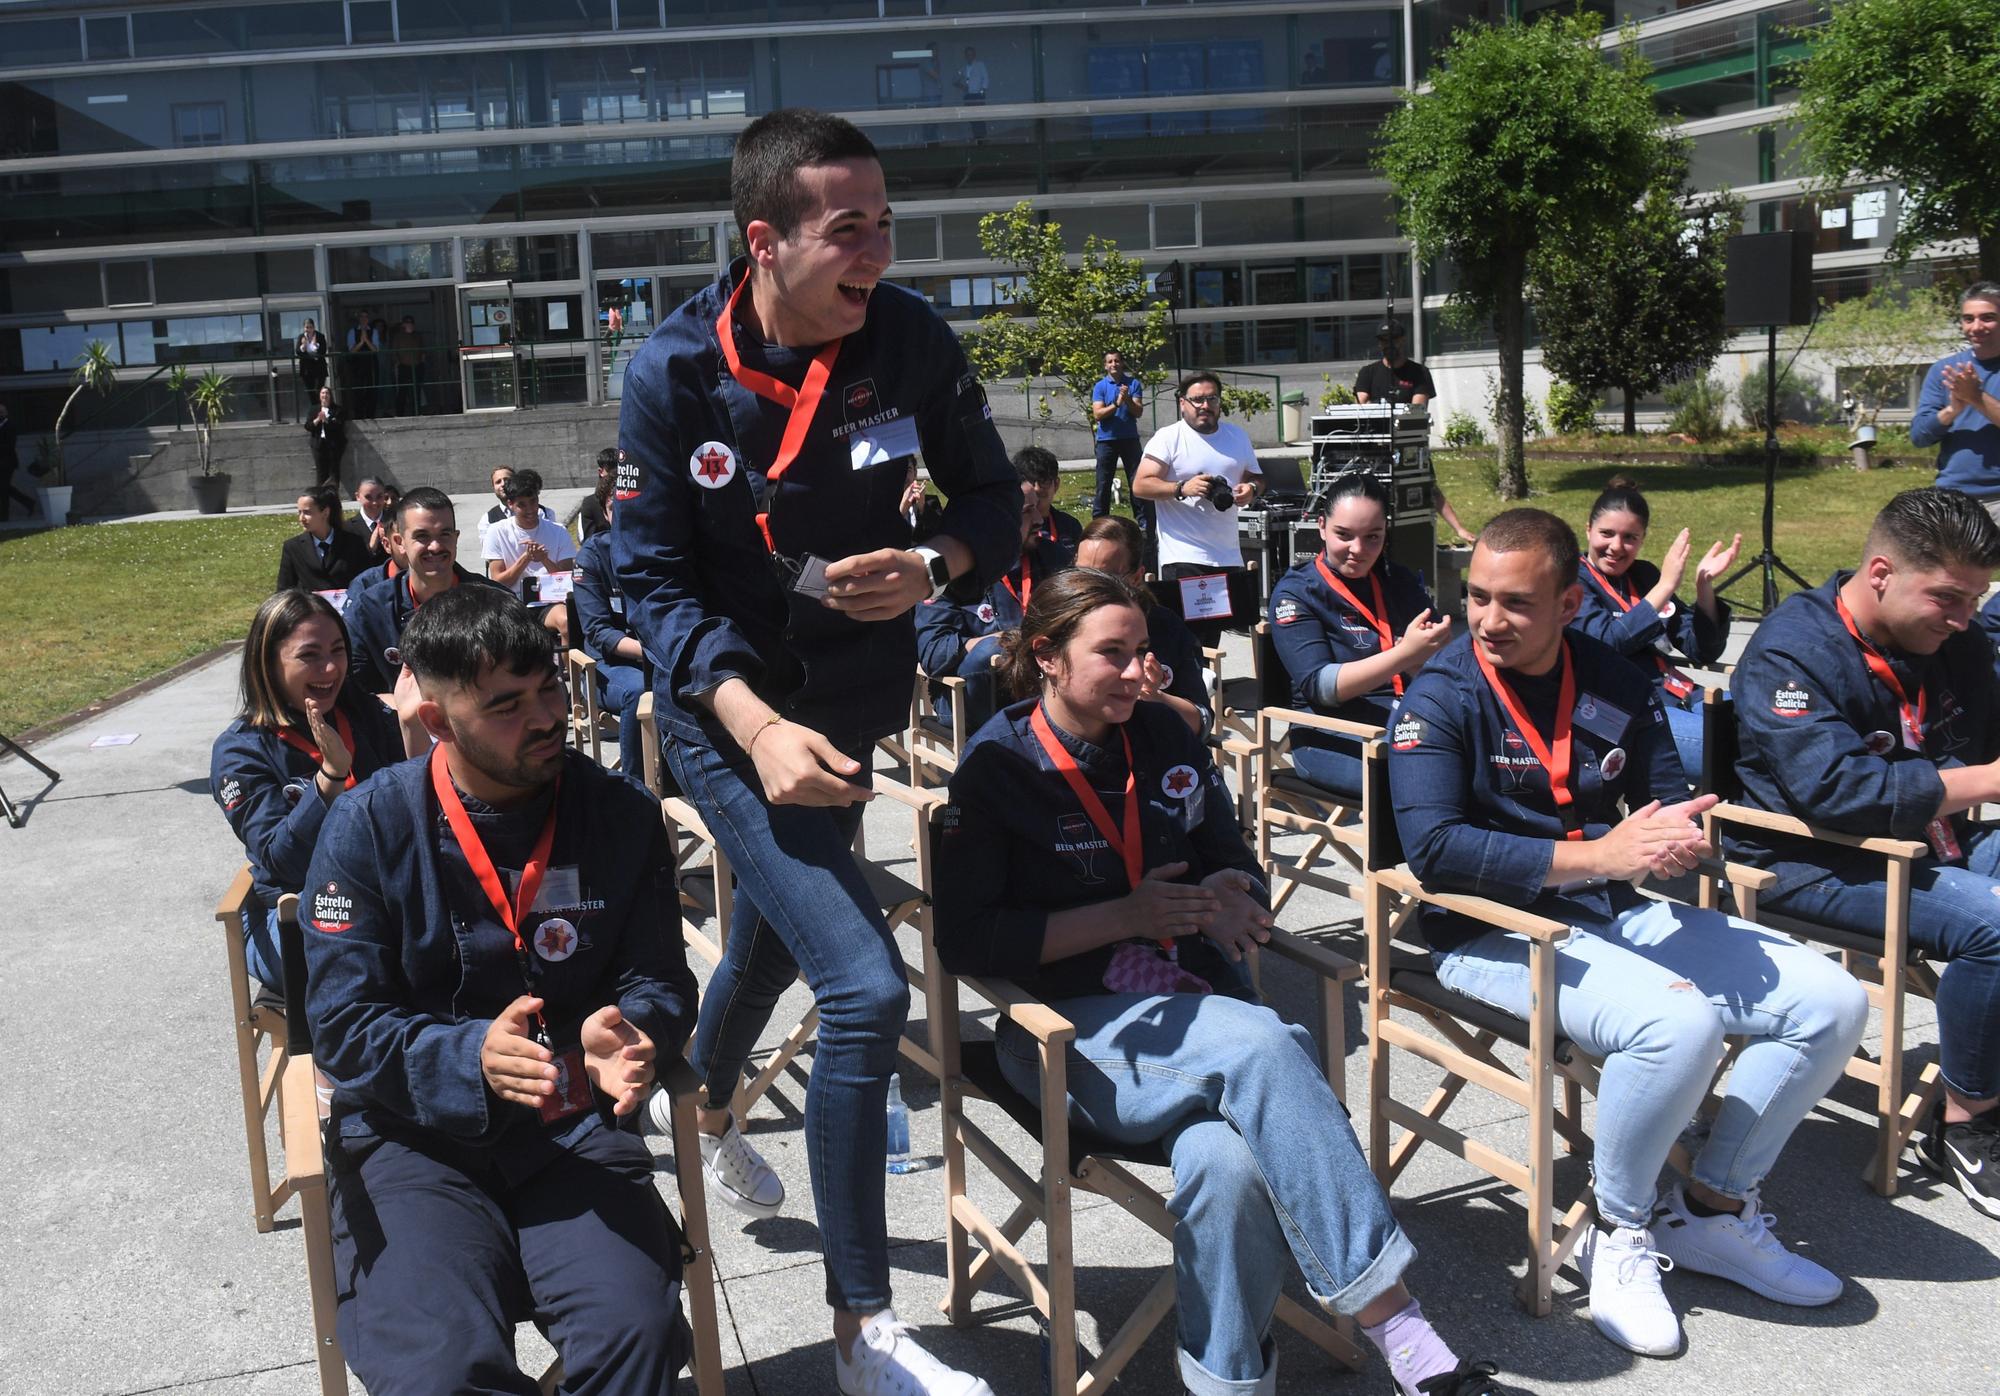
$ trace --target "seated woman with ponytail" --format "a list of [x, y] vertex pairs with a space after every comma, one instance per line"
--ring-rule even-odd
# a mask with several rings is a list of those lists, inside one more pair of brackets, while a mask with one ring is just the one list
[[[1244, 951], [1269, 937], [1265, 894], [1226, 789], [1195, 733], [1165, 705], [1143, 702], [1148, 623], [1140, 595], [1123, 576], [1078, 567], [1037, 586], [1019, 629], [1007, 637], [1001, 677], [1016, 696], [967, 746], [949, 788], [960, 815], [939, 840], [935, 923], [939, 955], [953, 973], [1010, 977], [1076, 1026], [1067, 1054], [1072, 1118], [1120, 1142], [1161, 1142], [1173, 1165], [1180, 1382], [1197, 1396], [1252, 1396], [1277, 1389], [1271, 1324], [1283, 1276], [1272, 1257], [1290, 1252], [1321, 1305], [1357, 1319], [1384, 1354], [1401, 1396], [1488, 1396], [1503, 1392], [1488, 1364], [1459, 1362], [1400, 1281], [1415, 1255], [1365, 1162], [1346, 1114], [1320, 1070], [1312, 1037], [1255, 1000], [1242, 967]], [[1040, 1078], [1034, 1042], [1003, 1019], [997, 1041], [1000, 1068], [1018, 1091], [1037, 1099]]]
[[1742, 542], [1740, 532], [1728, 543], [1712, 543], [1695, 569], [1696, 597], [1692, 608], [1675, 598], [1691, 554], [1690, 532], [1684, 528], [1668, 547], [1659, 567], [1638, 558], [1651, 521], [1648, 503], [1634, 481], [1622, 475], [1614, 476], [1593, 504], [1588, 519], [1585, 552], [1578, 571], [1584, 600], [1571, 626], [1608, 644], [1653, 674], [1688, 783], [1701, 781], [1703, 688], [1673, 665], [1675, 655], [1694, 665], [1712, 664], [1722, 655], [1732, 612], [1718, 596], [1713, 583], [1733, 565]]
[[[1274, 647], [1291, 680], [1291, 702], [1299, 710], [1385, 727], [1406, 683], [1451, 636], [1450, 618], [1435, 615], [1434, 603], [1415, 574], [1385, 557], [1390, 498], [1386, 487], [1374, 475], [1356, 470], [1335, 478], [1320, 527], [1323, 551], [1293, 568], [1273, 587], [1270, 599], [1270, 629]], [[1294, 768], [1309, 781], [1349, 797], [1359, 796], [1362, 777], [1361, 756], [1356, 742], [1327, 733], [1300, 729], [1290, 736]]]
[[285, 590], [268, 597], [254, 616], [243, 651], [240, 714], [212, 744], [211, 791], [245, 848], [251, 867], [256, 902], [246, 909], [244, 930], [249, 974], [266, 987], [282, 982], [275, 916], [280, 894], [303, 891], [309, 860], [327, 809], [338, 795], [383, 767], [428, 750], [430, 741], [415, 713], [420, 696], [406, 672], [396, 685], [397, 712], [348, 682], [348, 642], [342, 619], [325, 598], [302, 590]]

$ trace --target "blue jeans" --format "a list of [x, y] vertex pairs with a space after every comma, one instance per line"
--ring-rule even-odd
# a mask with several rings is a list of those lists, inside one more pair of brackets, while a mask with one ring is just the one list
[[[1129, 1144], [1160, 1141], [1171, 1159], [1181, 1379], [1195, 1396], [1232, 1396], [1253, 1391], [1271, 1361], [1268, 1336], [1283, 1278], [1275, 1259], [1289, 1249], [1314, 1297], [1339, 1314], [1355, 1314], [1392, 1288], [1415, 1257], [1362, 1153], [1346, 1113], [1321, 1073], [1312, 1035], [1262, 1005], [1220, 995], [1105, 995], [1060, 999], [1049, 1005], [1074, 1023], [1077, 1035], [1065, 1054], [1071, 1117], [1102, 1135]], [[1032, 1100], [1039, 1097], [1039, 1065], [1033, 1039], [1004, 1021], [998, 1034], [998, 1064], [1009, 1083]]]
[[[887, 1089], [910, 1004], [901, 954], [851, 849], [865, 806], [840, 809], [767, 805], [749, 758], [669, 738], [665, 757], [680, 787], [702, 813], [738, 880], [728, 952], [707, 986], [689, 1056], [715, 1108], [727, 1104], [779, 997], [803, 971], [821, 1014], [805, 1109], [806, 1149], [827, 1277], [827, 1301], [836, 1308], [871, 1314], [890, 1305], [885, 1206]], [[847, 753], [867, 766], [872, 749]]]
[[[1798, 1123], [1839, 1077], [1866, 1024], [1866, 997], [1858, 984], [1826, 956], [1789, 938], [1725, 915], [1667, 902], [1650, 901], [1601, 925], [1580, 927], [1557, 952], [1557, 1032], [1602, 1061], [1593, 1168], [1598, 1214], [1617, 1226], [1646, 1227], [1653, 1213], [1658, 1176], [1676, 1139], [1693, 1117], [1715, 1072], [1725, 1034], [1750, 1036], [1727, 1079], [1721, 1110], [1692, 1169], [1695, 1180], [1730, 1198], [1743, 1198], [1763, 1180]], [[1494, 930], [1438, 957], [1437, 975], [1448, 988], [1527, 1020], [1530, 990], [1527, 938]]]
[[[992, 664], [1001, 654], [1001, 635], [994, 634], [978, 639], [965, 653], [959, 665], [958, 676], [963, 679], [965, 700], [967, 705], [966, 730], [969, 735], [975, 733], [989, 720], [1002, 704], [997, 673]], [[937, 717], [948, 723], [952, 720], [953, 712], [950, 690], [941, 688], [932, 703]]]
[[611, 662], [601, 662], [595, 667], [600, 683], [600, 700], [604, 708], [616, 710], [619, 718], [620, 771], [635, 781], [644, 782], [643, 733], [637, 711], [641, 697], [649, 690], [642, 666]]
[[242, 911], [247, 970], [250, 978], [276, 994], [282, 995], [284, 990], [281, 950], [278, 927], [278, 914], [275, 908], [267, 910], [254, 901]]
[[1703, 714], [1698, 706], [1692, 710], [1682, 706], [1661, 690], [1661, 699], [1670, 732], [1689, 786], [1698, 786], [1702, 778], [1703, 743]]
[[1291, 750], [1292, 764], [1299, 774], [1313, 783], [1352, 800], [1360, 799], [1364, 770], [1362, 761], [1352, 744], [1343, 743], [1340, 747], [1300, 746], [1294, 744]]
[[1127, 496], [1131, 501], [1133, 516], [1141, 529], [1149, 569], [1157, 557], [1155, 505], [1153, 501], [1139, 499], [1131, 490], [1132, 479], [1143, 457], [1142, 443], [1136, 435], [1127, 439], [1094, 440], [1095, 482], [1092, 511], [1093, 517], [1110, 514], [1113, 482], [1121, 464], [1125, 476]]
[[[1941, 1073], [1950, 1089], [1967, 1099], [1984, 1100], [2000, 1094], [2000, 829], [1978, 829], [1964, 841], [1965, 866], [1941, 864], [1927, 857], [1912, 867], [1909, 942], [1945, 963], [1936, 995]], [[1886, 920], [1886, 884], [1871, 859], [1862, 866], [1836, 868], [1787, 893], [1761, 900], [1771, 911], [1869, 934], [1880, 934]]]

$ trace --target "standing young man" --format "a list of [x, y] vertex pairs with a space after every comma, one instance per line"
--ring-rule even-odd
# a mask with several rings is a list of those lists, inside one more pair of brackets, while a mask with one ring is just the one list
[[436, 743], [429, 756], [386, 769], [332, 804], [315, 845], [301, 905], [316, 1063], [333, 1083], [327, 1159], [339, 1301], [337, 1325], [345, 1356], [370, 1392], [535, 1391], [514, 1360], [514, 1325], [533, 1314], [543, 1320], [565, 1367], [565, 1389], [642, 1396], [671, 1394], [690, 1347], [680, 1308], [680, 1237], [655, 1183], [651, 1153], [629, 1123], [651, 1089], [657, 1060], [677, 1054], [693, 1022], [696, 987], [679, 948], [672, 856], [651, 797], [564, 745], [565, 701], [542, 633], [511, 596], [477, 586], [441, 596], [412, 621], [403, 643], [423, 699], [416, 713]]
[[1091, 409], [1094, 422], [1095, 486], [1092, 509], [1094, 517], [1110, 514], [1113, 482], [1121, 466], [1132, 497], [1133, 514], [1146, 540], [1149, 566], [1156, 560], [1155, 507], [1151, 501], [1140, 497], [1132, 483], [1141, 462], [1141, 444], [1138, 424], [1144, 405], [1144, 384], [1126, 372], [1121, 352], [1112, 349], [1104, 355], [1104, 375], [1093, 387]]
[[[1136, 500], [1157, 501], [1159, 575], [1166, 579], [1244, 570], [1236, 509], [1253, 504], [1260, 494], [1263, 480], [1252, 443], [1241, 427], [1221, 421], [1221, 381], [1212, 373], [1198, 372], [1183, 379], [1177, 390], [1181, 420], [1155, 434], [1148, 442], [1132, 488]], [[1190, 618], [1189, 626], [1203, 645], [1219, 645], [1224, 626], [1223, 621]], [[1255, 617], [1232, 617], [1234, 624], [1254, 623]]]
[[[1989, 1217], [2000, 1218], [2000, 848], [2000, 832], [1966, 818], [1975, 806], [2000, 799], [2000, 725], [1992, 646], [1973, 618], [2000, 560], [2000, 535], [1979, 501], [1958, 491], [1933, 487], [1900, 493], [1877, 514], [1858, 569], [1788, 598], [1759, 625], [1731, 682], [1742, 741], [1737, 767], [1747, 805], [1789, 814], [1837, 832], [1924, 840], [1932, 850], [1911, 869], [1910, 944], [1945, 963], [1936, 999], [1943, 1095], [1928, 1121], [1918, 1155]], [[1727, 841], [1732, 854], [1779, 875], [1759, 904], [1779, 913], [1879, 937], [1887, 914], [1886, 870], [1881, 859], [1804, 840], [1737, 829]]]
[[1937, 445], [1938, 485], [1959, 490], [1978, 500], [1995, 519], [2000, 519], [2000, 283], [1974, 282], [1961, 296], [1958, 320], [1967, 347], [1936, 362], [1928, 369], [1910, 430], [1913, 445]]
[[[1777, 1303], [1819, 1307], [1841, 1296], [1842, 1279], [1778, 1242], [1758, 1189], [1799, 1122], [1840, 1076], [1867, 1019], [1862, 989], [1819, 951], [1720, 913], [1640, 896], [1638, 881], [1684, 873], [1709, 849], [1694, 821], [1716, 797], [1691, 800], [1652, 679], [1609, 646], [1566, 628], [1581, 602], [1578, 543], [1569, 525], [1540, 509], [1511, 509], [1486, 525], [1469, 566], [1467, 634], [1450, 642], [1412, 679], [1391, 723], [1390, 780], [1395, 817], [1411, 869], [1430, 890], [1487, 896], [1574, 927], [1557, 952], [1556, 1033], [1601, 1060], [1593, 1164], [1596, 1219], [1577, 1250], [1596, 1326], [1612, 1341], [1640, 1355], [1669, 1356], [1681, 1348], [1681, 1327], [1662, 1290], [1659, 1261], [1732, 1280]], [[1422, 925], [1442, 984], [1526, 1021], [1533, 993], [1526, 938], [1428, 907]], [[1723, 1105], [1686, 1181], [1660, 1199], [1657, 1180], [1673, 1145], [1707, 1092], [1726, 1035], [1746, 1039], [1723, 1088]]]
[[[740, 880], [734, 935], [706, 995], [691, 1059], [708, 1084], [704, 1150], [723, 1201], [765, 1215], [783, 1191], [735, 1127], [727, 1108], [745, 1061], [779, 996], [803, 970], [822, 1012], [804, 1123], [843, 1393], [924, 1392], [987, 1396], [987, 1383], [944, 1367], [914, 1342], [890, 1308], [884, 1181], [886, 1096], [909, 998], [899, 951], [852, 855], [874, 740], [903, 726], [916, 656], [912, 610], [960, 576], [975, 594], [1018, 558], [1021, 490], [955, 334], [918, 296], [879, 283], [891, 260], [891, 212], [874, 146], [848, 122], [804, 110], [780, 110], [752, 122], [738, 138], [732, 173], [733, 209], [747, 249], [720, 280], [671, 314], [632, 359], [626, 377], [613, 549], [630, 619], [657, 667], [656, 696], [668, 763], [681, 789], [701, 807]], [[911, 461], [919, 452], [949, 501], [938, 532], [914, 550], [900, 504]]]

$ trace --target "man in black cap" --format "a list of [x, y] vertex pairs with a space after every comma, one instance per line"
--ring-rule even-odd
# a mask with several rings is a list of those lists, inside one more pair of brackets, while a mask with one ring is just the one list
[[[1356, 401], [1363, 404], [1377, 402], [1424, 408], [1436, 394], [1434, 381], [1424, 365], [1403, 353], [1404, 327], [1391, 315], [1375, 331], [1380, 356], [1361, 368], [1354, 385]], [[1441, 519], [1467, 544], [1477, 541], [1475, 536], [1463, 526], [1440, 487], [1433, 485], [1434, 505]]]

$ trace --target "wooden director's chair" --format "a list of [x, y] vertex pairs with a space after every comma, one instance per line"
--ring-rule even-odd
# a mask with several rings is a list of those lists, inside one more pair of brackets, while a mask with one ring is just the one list
[[567, 609], [571, 642], [563, 657], [563, 668], [569, 700], [568, 734], [571, 744], [581, 751], [587, 745], [592, 759], [602, 765], [602, 723], [606, 716], [600, 707], [595, 685], [597, 661], [583, 650], [580, 623], [573, 593], [563, 601]]
[[[1071, 1196], [1079, 1190], [1108, 1198], [1164, 1237], [1172, 1238], [1175, 1221], [1161, 1194], [1131, 1170], [1133, 1165], [1169, 1166], [1164, 1149], [1117, 1144], [1069, 1121], [1065, 1051], [1075, 1035], [1071, 1023], [1009, 981], [951, 977], [937, 960], [933, 932], [925, 925], [924, 956], [935, 990], [927, 998], [929, 1034], [938, 1054], [947, 1210], [947, 1296], [940, 1306], [955, 1325], [971, 1322], [977, 1293], [1003, 1275], [1031, 1302], [1049, 1327], [1047, 1390], [1060, 1396], [1085, 1396], [1107, 1390], [1154, 1329], [1175, 1311], [1175, 1283], [1170, 1265], [1085, 1369], [1080, 1372]], [[1341, 989], [1359, 973], [1354, 961], [1275, 928], [1264, 950], [1299, 965], [1319, 978], [1318, 1025], [1324, 1068], [1336, 1095], [1343, 1094], [1345, 1052]], [[961, 1039], [959, 985], [1032, 1035], [1040, 1049], [1040, 1099], [1023, 1098], [1000, 1073], [994, 1043]], [[1347, 1320], [1334, 1321], [1281, 1295], [1277, 1316], [1342, 1365], [1358, 1371], [1367, 1361]], [[1026, 1165], [1017, 1161], [965, 1110], [968, 1098], [993, 1102], [1036, 1142], [1039, 1151]], [[1017, 1205], [997, 1222], [976, 1203], [967, 1187], [968, 1152], [1013, 1194]], [[1039, 1274], [1018, 1244], [1036, 1221], [1046, 1230], [1047, 1260]], [[919, 856], [928, 880], [940, 813], [932, 810]]]
[[[727, 859], [693, 802], [673, 788], [661, 757], [653, 693], [641, 697], [637, 716], [644, 727], [645, 781], [661, 802], [661, 815], [675, 854], [684, 944], [715, 967], [727, 952], [732, 920], [733, 879]], [[862, 873], [891, 931], [906, 924], [927, 928], [931, 903], [926, 889], [857, 854]], [[739, 1083], [730, 1103], [739, 1121], [744, 1120], [816, 1034], [820, 1013], [816, 1005], [809, 1007], [755, 1076]], [[929, 804], [942, 801], [941, 792], [922, 792], [875, 772], [872, 778], [877, 793], [910, 807], [918, 820]], [[900, 1041], [901, 1054], [930, 1075], [938, 1075], [937, 1059], [929, 1048], [906, 1035]], [[913, 989], [927, 993], [924, 967], [905, 965]], [[712, 917], [716, 929], [712, 937], [701, 926]]]
[[[1881, 860], [1886, 880], [1886, 921], [1880, 934], [1860, 932], [1765, 911], [1757, 905], [1756, 888], [1737, 883], [1735, 899], [1739, 916], [1840, 953], [1843, 966], [1862, 983], [1870, 1003], [1881, 1015], [1882, 1047], [1877, 1058], [1858, 1046], [1844, 1073], [1874, 1089], [1879, 1130], [1876, 1147], [1862, 1176], [1881, 1196], [1893, 1196], [1899, 1184], [1899, 1158], [1944, 1088], [1940, 1067], [1934, 1061], [1923, 1066], [1912, 1089], [1905, 1091], [1904, 1045], [1906, 992], [1935, 999], [1939, 973], [1908, 940], [1912, 865], [1931, 851], [1923, 841], [1852, 835], [1825, 829], [1790, 815], [1755, 809], [1741, 803], [1742, 788], [1735, 772], [1740, 740], [1731, 697], [1710, 689], [1704, 709], [1703, 789], [1723, 800], [1705, 816], [1705, 834], [1720, 851], [1723, 833], [1731, 829], [1798, 836], [1822, 843], [1828, 856]], [[1725, 861], [1733, 879], [1743, 868]]]
[[952, 716], [948, 721], [935, 715], [930, 694], [931, 680], [920, 668], [915, 672], [905, 752], [910, 772], [910, 785], [919, 790], [943, 785], [956, 770], [959, 758], [972, 734], [969, 728], [964, 678], [954, 675], [937, 680], [950, 698]]
[[[279, 921], [286, 1011], [279, 1052], [274, 1053], [287, 1195], [300, 1201], [320, 1396], [347, 1396], [347, 1369], [335, 1328], [338, 1302], [320, 1116], [308, 1018], [305, 1009], [306, 973], [296, 894], [280, 898]], [[702, 1160], [696, 1130], [695, 1106], [702, 1086], [684, 1059], [676, 1056], [661, 1068], [662, 1087], [670, 1096], [676, 1182], [681, 1202], [682, 1284], [687, 1297], [692, 1334], [694, 1387], [699, 1396], [721, 1396], [723, 1387], [712, 1251], [708, 1231]], [[560, 1356], [537, 1380], [542, 1393], [553, 1393], [563, 1377]]]
[[[1349, 738], [1361, 747], [1364, 761], [1384, 759], [1383, 728], [1290, 708], [1290, 684], [1266, 622], [1255, 629], [1260, 705], [1254, 717], [1256, 797], [1253, 814], [1256, 856], [1268, 882], [1275, 913], [1300, 886], [1308, 886], [1359, 902], [1362, 898], [1369, 802], [1366, 780], [1358, 795], [1345, 795], [1310, 781], [1295, 768], [1277, 729], [1281, 724], [1293, 731], [1312, 730]], [[1291, 862], [1281, 859], [1272, 847], [1273, 834], [1309, 834], [1310, 844]]]
[[[266, 1125], [280, 1098], [280, 1083], [287, 1069], [288, 1024], [281, 986], [265, 986], [253, 995], [244, 940], [244, 913], [260, 919], [265, 912], [254, 893], [248, 865], [239, 869], [214, 912], [224, 941], [240, 1094], [249, 1163], [253, 1223], [260, 1234], [273, 1230], [277, 1212], [296, 1194], [286, 1169], [273, 1176], [266, 1141]], [[268, 1049], [268, 1061], [260, 1067], [260, 1058]]]
[[[1366, 899], [1371, 1163], [1386, 1192], [1424, 1143], [1436, 1144], [1525, 1195], [1530, 1258], [1516, 1296], [1532, 1317], [1547, 1317], [1553, 1306], [1553, 1280], [1593, 1222], [1589, 1189], [1558, 1214], [1553, 1183], [1557, 1140], [1568, 1153], [1588, 1154], [1592, 1146], [1582, 1119], [1582, 1091], [1597, 1091], [1599, 1065], [1557, 1032], [1557, 950], [1572, 932], [1567, 925], [1488, 898], [1426, 890], [1406, 865], [1389, 798], [1386, 760], [1375, 754], [1364, 761], [1368, 802]], [[1422, 905], [1453, 911], [1528, 939], [1532, 1013], [1525, 1021], [1453, 992], [1438, 981], [1412, 909]], [[1443, 1117], [1468, 1084], [1508, 1101], [1528, 1116], [1527, 1159], [1516, 1158], [1446, 1123]], [[1397, 1049], [1423, 1059], [1446, 1073], [1420, 1107], [1391, 1096], [1391, 1053]], [[1704, 873], [1751, 895], [1774, 880], [1768, 872], [1704, 862]], [[1501, 1043], [1527, 1054], [1518, 1069], [1500, 1056]], [[1718, 1076], [1728, 1068], [1741, 1044], [1732, 1040], [1718, 1067]], [[1678, 1144], [1671, 1161], [1685, 1174], [1692, 1162]], [[1711, 1092], [1702, 1114], [1711, 1116], [1717, 1104]], [[1392, 1142], [1392, 1125], [1406, 1132]]]

